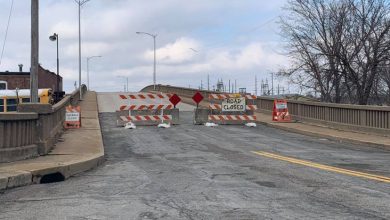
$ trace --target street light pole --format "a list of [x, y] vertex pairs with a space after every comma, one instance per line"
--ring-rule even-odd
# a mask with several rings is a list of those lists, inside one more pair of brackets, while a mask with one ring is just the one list
[[103, 56], [98, 55], [100, 56], [93, 56], [87, 57], [87, 87], [88, 91], [90, 90], [89, 77], [89, 61], [93, 58], [99, 58]]
[[58, 102], [59, 100], [59, 91], [60, 93], [59, 86], [59, 38], [58, 34], [54, 33], [53, 35], [48, 38], [52, 41], [56, 41], [57, 53], [57, 70], [56, 89], [55, 102]]
[[151, 36], [153, 38], [154, 46], [154, 60], [153, 77], [153, 90], [156, 90], [156, 40], [157, 34], [152, 34], [145, 32], [136, 32], [136, 34], [143, 34]]
[[91, 0], [75, 0], [75, 1], [78, 5], [78, 22], [79, 40], [78, 38], [79, 42], [79, 91], [80, 89], [79, 94], [80, 94], [79, 99], [82, 100], [82, 96], [81, 83], [81, 17], [81, 6]]
[[129, 82], [128, 84], [129, 80], [128, 82], [128, 77], [122, 76], [116, 76], [120, 78], [125, 78], [126, 80], [126, 85], [124, 86], [126, 86], [124, 90], [124, 92], [129, 92], [129, 86], [128, 88]]

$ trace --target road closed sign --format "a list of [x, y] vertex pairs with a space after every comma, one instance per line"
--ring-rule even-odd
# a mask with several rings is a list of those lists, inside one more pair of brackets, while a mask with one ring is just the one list
[[236, 112], [241, 111], [245, 111], [246, 109], [246, 104], [245, 97], [239, 97], [235, 98], [227, 98], [222, 101], [222, 110], [223, 112], [232, 111]]
[[80, 121], [80, 113], [76, 112], [66, 112], [66, 116], [65, 121], [72, 122], [76, 122]]
[[64, 126], [66, 128], [80, 128], [81, 126], [81, 111], [80, 106], [67, 106], [66, 109], [65, 119]]

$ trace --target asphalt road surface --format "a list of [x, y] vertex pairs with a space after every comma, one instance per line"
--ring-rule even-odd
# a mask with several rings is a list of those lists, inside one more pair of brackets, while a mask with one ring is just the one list
[[116, 127], [116, 113], [105, 112], [100, 114], [101, 123], [106, 154], [106, 163], [95, 170], [81, 174], [64, 182], [28, 186], [5, 191], [0, 196], [0, 219], [390, 219], [390, 181], [385, 178], [390, 176], [390, 152], [365, 146], [346, 144], [287, 132], [259, 125], [256, 129], [242, 126], [221, 126], [213, 128], [192, 124], [192, 112], [181, 112], [181, 124], [167, 129], [159, 129], [154, 126], [143, 127], [139, 126], [134, 131]]

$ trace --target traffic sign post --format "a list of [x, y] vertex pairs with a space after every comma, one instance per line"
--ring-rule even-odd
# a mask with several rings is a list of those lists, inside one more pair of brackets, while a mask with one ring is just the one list
[[176, 106], [181, 100], [181, 99], [178, 95], [174, 94], [170, 97], [169, 101], [174, 105], [174, 108], [176, 108]]
[[199, 104], [204, 98], [200, 92], [196, 92], [192, 98], [197, 105], [197, 110], [199, 106]]

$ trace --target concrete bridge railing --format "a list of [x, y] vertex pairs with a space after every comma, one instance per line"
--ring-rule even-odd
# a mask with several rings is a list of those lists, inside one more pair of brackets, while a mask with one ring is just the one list
[[[354, 105], [346, 104], [339, 104], [315, 102], [288, 100], [288, 107], [290, 112], [295, 120], [311, 122], [325, 124], [337, 128], [379, 133], [386, 134], [390, 134], [390, 107]], [[182, 96], [191, 97], [199, 90], [194, 89], [170, 86], [162, 85], [157, 85], [156, 90], [168, 93], [175, 93]], [[258, 112], [271, 113], [272, 111], [274, 99], [269, 97], [263, 97], [259, 96], [257, 99]], [[200, 91], [207, 101], [209, 93], [216, 93], [213, 91], [204, 91]], [[153, 86], [147, 86], [141, 91], [153, 91]]]
[[[20, 104], [18, 107], [18, 112], [12, 113], [0, 113], [0, 162], [7, 162], [24, 159], [40, 155], [45, 155], [50, 151], [63, 131], [63, 123], [65, 119], [65, 107], [70, 104], [74, 105], [78, 103], [79, 99], [79, 89], [67, 96], [58, 103], [54, 105], [46, 104]], [[84, 95], [86, 90], [86, 86], [84, 84], [81, 88]]]

